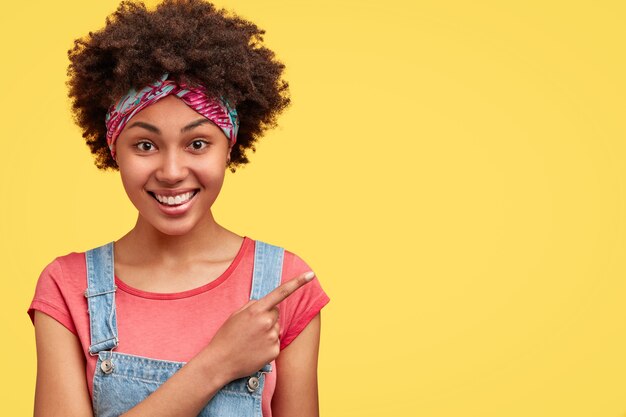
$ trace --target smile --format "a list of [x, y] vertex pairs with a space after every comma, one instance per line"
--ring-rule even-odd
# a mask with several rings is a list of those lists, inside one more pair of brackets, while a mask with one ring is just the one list
[[160, 203], [160, 204], [168, 206], [176, 206], [181, 205], [186, 203], [193, 198], [198, 191], [194, 190], [195, 191], [191, 191], [175, 195], [161, 195], [151, 192], [148, 193]]

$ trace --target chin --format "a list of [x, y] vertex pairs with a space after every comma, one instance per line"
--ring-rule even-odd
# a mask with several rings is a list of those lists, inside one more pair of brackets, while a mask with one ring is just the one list
[[181, 225], [179, 226], [163, 226], [165, 227], [154, 226], [159, 232], [165, 235], [172, 236], [182, 236], [187, 234], [194, 230], [194, 226], [187, 226]]
[[180, 236], [191, 233], [195, 229], [197, 229], [201, 224], [197, 221], [193, 221], [194, 219], [185, 218], [174, 219], [172, 218], [168, 219], [152, 218], [140, 215], [141, 219], [140, 221], [143, 223], [142, 229], [147, 230], [151, 229], [158, 234], [169, 236]]
[[159, 229], [159, 233], [160, 232], [165, 235], [172, 236], [181, 236], [185, 235], [190, 232], [189, 231], [188, 229], [184, 229], [184, 230], [179, 229], [167, 230]]

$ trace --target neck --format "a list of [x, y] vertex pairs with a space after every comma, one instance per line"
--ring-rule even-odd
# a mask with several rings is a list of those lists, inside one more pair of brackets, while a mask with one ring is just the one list
[[223, 243], [234, 234], [218, 224], [209, 211], [206, 217], [206, 221], [198, 224], [189, 232], [181, 235], [167, 235], [154, 227], [139, 215], [136, 223], [132, 230], [115, 243], [119, 251], [119, 255], [124, 263], [141, 264], [147, 263], [152, 264], [177, 264], [191, 262], [209, 254], [219, 254], [224, 247]]

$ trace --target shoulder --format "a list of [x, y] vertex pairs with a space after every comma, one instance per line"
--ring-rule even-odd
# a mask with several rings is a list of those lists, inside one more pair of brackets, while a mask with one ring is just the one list
[[83, 251], [74, 251], [58, 256], [45, 267], [48, 268], [53, 268], [61, 269], [64, 275], [70, 276], [81, 275], [86, 275], [86, 252], [104, 248], [111, 243], [107, 243], [102, 245], [96, 246]]
[[34, 311], [38, 310], [43, 312], [59, 321], [73, 333], [77, 333], [73, 317], [76, 312], [81, 313], [85, 308], [85, 300], [83, 295], [86, 283], [86, 269], [83, 252], [72, 252], [67, 254], [56, 257], [44, 267], [37, 281], [34, 295], [28, 310], [29, 315], [34, 324]]
[[64, 304], [70, 302], [67, 300], [75, 300], [82, 301], [81, 298], [85, 290], [87, 280], [86, 275], [85, 252], [71, 252], [64, 255], [58, 256], [48, 263], [41, 272], [37, 281], [35, 292], [35, 298], [44, 301], [53, 302], [59, 306], [62, 299]]
[[49, 278], [59, 283], [70, 281], [77, 278], [79, 276], [84, 276], [86, 272], [85, 257], [85, 252], [71, 252], [64, 255], [58, 256], [46, 265], [43, 269], [40, 278]]
[[313, 270], [307, 261], [297, 254], [288, 250], [284, 250], [283, 271], [283, 281], [285, 281], [285, 278], [294, 277], [303, 273]]
[[[282, 267], [281, 284], [297, 277], [306, 272], [312, 271], [316, 274], [312, 282], [300, 288], [286, 300], [286, 303], [295, 302], [300, 298], [305, 297], [325, 299], [327, 303], [327, 296], [322, 288], [318, 275], [308, 260], [306, 260], [298, 254], [281, 246], [274, 244], [270, 244], [283, 250], [283, 258]], [[257, 239], [255, 242], [259, 242]]]
[[[279, 304], [280, 313], [279, 317], [281, 328], [281, 350], [288, 346], [304, 329], [308, 324], [330, 300], [329, 297], [323, 289], [318, 276], [316, 272], [313, 280], [299, 288], [287, 298]], [[310, 271], [317, 272], [311, 266], [310, 262], [292, 250], [290, 250], [284, 248], [281, 283], [284, 283], [299, 276], [304, 273]]]
[[296, 276], [308, 271], [312, 270], [311, 266], [300, 256], [294, 252], [282, 246], [275, 243], [271, 243], [260, 240], [254, 240], [255, 244], [262, 243], [270, 245], [279, 248], [283, 250], [283, 262], [282, 267], [283, 277], [282, 281], [284, 282]]

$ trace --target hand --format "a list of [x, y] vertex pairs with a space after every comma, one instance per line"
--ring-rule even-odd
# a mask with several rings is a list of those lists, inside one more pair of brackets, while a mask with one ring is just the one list
[[280, 349], [279, 333], [280, 329], [278, 320], [279, 312], [277, 305], [291, 295], [299, 288], [312, 280], [314, 276], [314, 272], [307, 272], [281, 285], [259, 300], [251, 300], [238, 310], [232, 314], [220, 328], [209, 344], [201, 353], [212, 355], [212, 359], [217, 361], [215, 369], [222, 369], [227, 382], [255, 373], [278, 356]]

